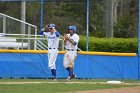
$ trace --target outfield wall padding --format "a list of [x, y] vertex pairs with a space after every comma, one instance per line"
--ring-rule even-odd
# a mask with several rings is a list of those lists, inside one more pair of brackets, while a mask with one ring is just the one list
[[[75, 65], [74, 70], [77, 75], [77, 78], [87, 78], [106, 79], [139, 79], [139, 67], [138, 56], [114, 56], [100, 55], [96, 55], [78, 54], [78, 55], [75, 61]], [[0, 77], [3, 78], [50, 78], [51, 76], [48, 66], [47, 54], [45, 53], [8, 53], [4, 52], [6, 53], [0, 53]], [[60, 78], [66, 78], [68, 74], [68, 72], [64, 69], [63, 64], [63, 58], [64, 54], [59, 54], [56, 62], [57, 72], [57, 77]]]

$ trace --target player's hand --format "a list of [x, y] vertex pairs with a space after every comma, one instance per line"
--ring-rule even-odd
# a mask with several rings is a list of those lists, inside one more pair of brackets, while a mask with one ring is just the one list
[[65, 32], [64, 36], [64, 40], [67, 40], [68, 38], [68, 36]]
[[49, 24], [48, 24], [44, 27], [45, 29], [46, 31], [47, 29]]
[[47, 29], [49, 24], [45, 25], [45, 27], [41, 30], [46, 31], [47, 31]]
[[46, 31], [46, 30], [45, 26], [42, 30], [42, 31]]
[[69, 38], [67, 34], [65, 38], [66, 38], [67, 41]]
[[66, 35], [68, 34], [64, 33], [64, 37], [66, 37]]

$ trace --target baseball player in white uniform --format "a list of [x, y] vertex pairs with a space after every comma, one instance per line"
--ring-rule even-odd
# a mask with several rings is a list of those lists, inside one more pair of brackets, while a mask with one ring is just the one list
[[76, 33], [76, 27], [72, 25], [71, 27], [70, 25], [68, 29], [69, 33], [70, 34], [64, 34], [64, 40], [66, 51], [64, 57], [63, 64], [66, 69], [69, 73], [69, 75], [67, 79], [69, 81], [74, 78], [76, 77], [76, 75], [73, 71], [74, 65], [74, 61], [77, 55], [77, 48], [79, 40], [79, 37]]
[[[42, 30], [42, 34], [47, 37], [48, 43], [48, 65], [51, 71], [52, 75], [52, 79], [55, 81], [57, 81], [56, 72], [56, 67], [55, 63], [57, 58], [58, 53], [58, 49], [59, 41], [60, 33], [56, 31], [55, 26], [55, 24], [50, 24], [48, 25], [44, 28]], [[49, 31], [50, 32], [45, 32], [47, 29], [48, 27]]]

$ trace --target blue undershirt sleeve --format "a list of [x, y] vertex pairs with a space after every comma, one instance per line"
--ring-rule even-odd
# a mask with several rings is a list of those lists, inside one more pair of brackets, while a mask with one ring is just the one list
[[77, 42], [74, 42], [74, 46], [77, 45]]
[[57, 38], [58, 36], [59, 38], [60, 34], [59, 32], [55, 32]]
[[42, 30], [38, 33], [41, 35], [43, 35], [43, 31]]

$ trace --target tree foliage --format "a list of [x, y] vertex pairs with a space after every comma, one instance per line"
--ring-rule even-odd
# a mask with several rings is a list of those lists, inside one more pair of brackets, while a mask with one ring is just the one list
[[[85, 35], [86, 33], [86, 0], [54, 0], [51, 2], [52, 0], [44, 0], [44, 9], [43, 24], [45, 25], [49, 23], [55, 23], [57, 26], [57, 28], [62, 34], [66, 32], [69, 25], [76, 25], [77, 29], [78, 29], [77, 32], [79, 34]], [[138, 14], [138, 0], [117, 0], [118, 5], [117, 8], [117, 23], [114, 23], [114, 36], [117, 37], [135, 37], [137, 36], [137, 32]], [[89, 27], [90, 32], [90, 36], [101, 37], [105, 37], [105, 13], [105, 4], [106, 0], [90, 0], [90, 29]], [[31, 2], [31, 1], [26, 3], [26, 21], [33, 24], [38, 26], [39, 28], [40, 26], [40, 2]], [[20, 2], [0, 2], [0, 12], [14, 17], [20, 19], [20, 13], [21, 7]]]

